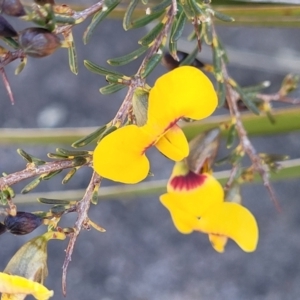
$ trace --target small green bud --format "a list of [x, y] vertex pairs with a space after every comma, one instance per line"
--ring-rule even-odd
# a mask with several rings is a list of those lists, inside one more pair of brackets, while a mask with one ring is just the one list
[[141, 88], [137, 88], [134, 93], [132, 101], [133, 108], [133, 112], [135, 116], [137, 125], [140, 126], [146, 125], [147, 119], [148, 101], [149, 93], [143, 89]]
[[58, 36], [44, 28], [37, 28], [31, 27], [33, 28], [28, 28], [20, 32], [19, 39], [19, 43], [24, 52], [28, 55], [34, 57], [38, 58], [43, 57], [50, 55], [61, 46], [61, 42]]
[[41, 218], [34, 214], [26, 212], [17, 212], [16, 216], [14, 216], [8, 215], [4, 220], [4, 224], [7, 230], [16, 235], [23, 235], [27, 234], [31, 232], [41, 225], [43, 222], [42, 218]]
[[26, 13], [22, 4], [21, 4], [20, 0], [0, 0], [0, 7], [1, 13], [4, 13], [8, 15], [18, 17], [26, 15]]

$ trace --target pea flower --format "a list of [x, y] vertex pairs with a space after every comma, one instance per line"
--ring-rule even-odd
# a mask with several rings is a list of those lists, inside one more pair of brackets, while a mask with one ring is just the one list
[[130, 125], [121, 128], [113, 132], [100, 141], [94, 152], [94, 168], [97, 173], [102, 176], [109, 179], [125, 183], [136, 183], [142, 180], [148, 175], [150, 166], [149, 162], [145, 154], [146, 150], [152, 146], [155, 145], [159, 151], [169, 158], [175, 161], [180, 161], [188, 155], [189, 151], [188, 143], [183, 132], [176, 123], [180, 118], [185, 117], [197, 120], [205, 118], [212, 114], [216, 108], [218, 102], [216, 93], [210, 80], [199, 69], [189, 66], [183, 66], [169, 72], [157, 79], [154, 86], [149, 93], [146, 123], [142, 126]]
[[0, 291], [2, 294], [2, 300], [23, 300], [28, 294], [32, 294], [37, 300], [46, 300], [53, 296], [53, 292], [42, 285], [48, 273], [47, 262], [47, 245], [49, 240], [54, 239], [58, 239], [62, 240], [65, 239], [65, 234], [61, 232], [48, 232], [31, 240], [24, 244], [15, 254], [11, 259], [2, 273], [0, 271]]
[[13, 275], [8, 274], [0, 272], [0, 291], [2, 294], [1, 300], [16, 300], [21, 299], [17, 297], [21, 296], [23, 300], [27, 294], [32, 294], [36, 299], [41, 300], [47, 300], [53, 296], [53, 291], [49, 290], [41, 284], [25, 278], [21, 276]]
[[228, 238], [233, 240], [246, 252], [251, 252], [255, 250], [258, 242], [258, 227], [255, 219], [249, 210], [237, 203], [228, 202], [224, 202], [224, 193], [221, 185], [213, 176], [208, 173], [198, 174], [190, 171], [185, 161], [181, 161], [176, 163], [167, 186], [167, 193], [162, 195], [160, 198], [161, 203], [169, 210], [174, 224], [178, 231], [184, 234], [188, 234], [194, 231], [199, 231], [208, 234], [210, 242], [216, 251], [223, 252]]

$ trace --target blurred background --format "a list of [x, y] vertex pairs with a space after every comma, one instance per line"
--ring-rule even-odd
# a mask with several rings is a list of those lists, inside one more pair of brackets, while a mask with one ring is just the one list
[[[242, 187], [243, 202], [256, 216], [260, 229], [260, 239], [256, 252], [249, 254], [242, 252], [234, 242], [229, 242], [223, 255], [215, 252], [205, 235], [198, 233], [183, 235], [177, 232], [166, 209], [160, 203], [157, 194], [149, 196], [103, 200], [90, 208], [90, 219], [107, 229], [107, 233], [100, 233], [94, 230], [82, 231], [78, 239], [68, 271], [67, 290], [67, 299], [128, 300], [240, 300], [260, 300], [299, 299], [300, 291], [300, 189], [299, 178], [273, 183], [282, 208], [280, 214], [275, 208], [262, 184], [246, 185]], [[47, 128], [100, 126], [109, 121], [115, 114], [125, 94], [124, 90], [112, 95], [104, 96], [99, 93], [99, 88], [106, 85], [104, 78], [90, 72], [83, 66], [83, 60], [87, 59], [97, 64], [108, 67], [106, 60], [126, 54], [137, 48], [137, 41], [146, 33], [145, 29], [128, 31], [125, 35], [121, 20], [106, 20], [97, 28], [88, 45], [83, 45], [82, 36], [89, 20], [73, 29], [79, 63], [79, 73], [77, 77], [69, 71], [67, 49], [60, 49], [51, 56], [41, 59], [30, 58], [24, 71], [18, 76], [13, 75], [18, 63], [10, 64], [6, 69], [16, 101], [13, 107], [1, 82], [0, 123], [1, 128]], [[285, 74], [299, 72], [300, 64], [299, 52], [300, 48], [299, 29], [218, 26], [217, 30], [229, 55], [229, 72], [241, 86], [252, 85], [268, 79], [272, 84], [267, 91], [276, 93]], [[6, 145], [0, 142], [0, 171], [10, 173], [24, 169], [25, 163], [15, 150], [20, 147], [34, 156], [45, 159], [48, 152], [54, 152], [57, 147], [71, 148], [69, 145], [58, 144], [53, 141], [48, 145]], [[300, 157], [300, 132], [293, 133], [251, 138], [257, 150], [263, 152], [286, 154], [293, 158]], [[45, 285], [55, 291], [54, 300], [63, 299], [61, 291], [61, 275], [67, 241], [49, 241], [49, 275]], [[65, 187], [61, 185], [62, 176], [41, 183], [35, 191], [42, 197], [44, 192], [71, 189], [84, 189], [90, 180], [91, 170], [86, 168], [79, 171]], [[0, 236], [1, 253], [0, 268], [2, 271], [11, 257], [25, 242], [43, 232], [46, 228], [40, 228], [29, 235], [17, 237], [7, 233]], [[153, 149], [149, 153], [154, 179], [167, 179], [173, 164]], [[32, 199], [32, 203], [18, 206], [19, 210], [34, 211], [46, 209]], [[118, 69], [128, 75], [134, 74], [138, 68], [140, 60]], [[149, 77], [149, 84], [153, 84], [156, 78], [167, 70], [160, 65]], [[77, 216], [70, 214], [63, 218], [62, 226], [72, 226]], [[11, 23], [18, 31], [29, 25], [10, 18]], [[204, 48], [202, 57], [205, 62], [211, 62], [209, 50]], [[18, 194], [27, 182], [23, 182], [13, 187]], [[222, 145], [219, 156], [226, 156], [227, 150]], [[111, 185], [109, 181], [103, 180], [103, 186]], [[189, 45], [183, 41], [181, 46], [188, 49]], [[84, 1], [92, 5], [96, 1]], [[293, 96], [300, 97], [299, 90]], [[218, 114], [228, 112], [219, 109]]]

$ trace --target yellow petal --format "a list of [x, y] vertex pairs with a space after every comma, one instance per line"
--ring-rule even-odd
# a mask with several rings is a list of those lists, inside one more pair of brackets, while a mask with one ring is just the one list
[[134, 125], [130, 125], [121, 128], [113, 132], [100, 141], [95, 150], [93, 156], [94, 169], [99, 175], [112, 180], [125, 183], [136, 183], [144, 179], [148, 175], [149, 169], [149, 161], [145, 155], [145, 151], [151, 144], [153, 142], [144, 130]]
[[159, 151], [169, 158], [170, 159], [176, 161], [180, 161], [185, 158], [188, 154], [189, 152], [189, 148], [188, 143], [184, 134], [180, 127], [176, 125], [173, 125], [156, 143], [155, 145]]
[[36, 299], [41, 300], [46, 300], [53, 296], [53, 291], [49, 290], [41, 284], [38, 283], [20, 276], [15, 276], [0, 272], [0, 291], [3, 295], [2, 294], [2, 299], [13, 299], [15, 298], [8, 295], [13, 294], [32, 294]]
[[171, 215], [174, 225], [177, 229], [180, 232], [184, 234], [188, 234], [192, 232], [197, 225], [197, 221], [198, 221], [196, 216], [189, 213], [182, 208], [181, 203], [182, 198], [181, 200], [176, 194], [171, 194], [167, 193], [160, 196], [160, 200], [163, 205], [168, 209]]
[[226, 236], [211, 234], [209, 234], [209, 239], [213, 247], [217, 252], [222, 253], [224, 252], [225, 247], [227, 243], [228, 238]]
[[258, 227], [255, 219], [251, 212], [246, 208], [237, 203], [225, 202], [220, 205], [216, 205], [213, 207], [199, 220], [197, 229], [205, 233], [218, 235], [225, 236], [232, 239], [246, 252], [251, 252], [255, 250], [257, 245], [258, 239]]
[[148, 118], [147, 123], [157, 123], [167, 129], [174, 125], [181, 117], [187, 117], [198, 120], [205, 118], [212, 114], [216, 108], [218, 103], [217, 96], [212, 83], [206, 75], [195, 67], [187, 66], [182, 66], [171, 71], [158, 78], [153, 88], [150, 90], [148, 106]]
[[184, 171], [184, 162], [180, 162], [175, 164], [172, 175], [168, 183], [167, 189], [171, 194], [176, 194], [178, 199], [180, 198], [181, 206], [187, 211], [195, 216], [200, 217], [212, 206], [222, 203], [224, 200], [224, 192], [222, 187], [218, 181], [211, 175], [207, 173], [200, 174], [196, 174], [191, 171], [184, 175], [176, 175], [181, 174], [186, 171]]

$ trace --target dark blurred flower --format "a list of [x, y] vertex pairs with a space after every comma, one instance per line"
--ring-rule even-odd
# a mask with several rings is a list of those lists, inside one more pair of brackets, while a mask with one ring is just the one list
[[1, 12], [11, 16], [15, 16], [17, 17], [26, 15], [26, 13], [23, 6], [20, 1], [21, 0], [0, 0], [0, 8]]
[[38, 28], [32, 27], [34, 28], [28, 28], [20, 32], [19, 39], [19, 43], [24, 52], [28, 55], [34, 57], [38, 57], [36, 58], [47, 56], [52, 54], [55, 50], [61, 46], [61, 42], [58, 36], [44, 28]]
[[41, 225], [43, 222], [42, 218], [39, 217], [34, 214], [26, 212], [17, 212], [16, 216], [13, 216], [9, 215], [5, 218], [4, 222], [4, 226], [5, 224], [7, 230], [11, 232], [13, 234], [19, 235], [23, 235], [27, 234], [31, 232]]

